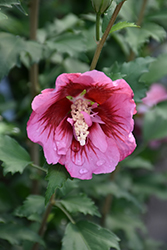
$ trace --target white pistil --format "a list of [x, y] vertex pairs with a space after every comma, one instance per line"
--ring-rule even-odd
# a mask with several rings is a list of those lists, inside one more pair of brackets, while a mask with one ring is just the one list
[[88, 100], [78, 99], [71, 105], [71, 112], [72, 118], [74, 122], [74, 128], [77, 139], [80, 143], [81, 146], [84, 146], [86, 141], [86, 139], [89, 133], [88, 128], [88, 126], [86, 122], [85, 123], [84, 115], [80, 112], [83, 111], [89, 114], [90, 115], [91, 108], [89, 107], [90, 103]]

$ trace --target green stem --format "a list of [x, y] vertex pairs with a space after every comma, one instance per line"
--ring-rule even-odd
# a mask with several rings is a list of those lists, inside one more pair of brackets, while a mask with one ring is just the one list
[[49, 172], [45, 169], [33, 163], [30, 163], [32, 164], [28, 164], [33, 167], [46, 173], [47, 173]]
[[98, 13], [96, 15], [96, 41], [99, 41], [100, 39], [100, 19], [101, 15], [102, 14]]
[[125, 0], [121, 2], [120, 2], [116, 7], [113, 14], [105, 31], [98, 45], [97, 46], [93, 59], [91, 64], [90, 69], [91, 70], [95, 69], [96, 66], [102, 49], [105, 42], [113, 25], [120, 10], [123, 4], [126, 0]]
[[55, 206], [56, 206], [61, 209], [64, 213], [69, 219], [71, 222], [71, 223], [75, 224], [75, 222], [71, 216], [63, 207], [62, 205], [61, 207], [61, 204], [57, 202], [55, 202]]

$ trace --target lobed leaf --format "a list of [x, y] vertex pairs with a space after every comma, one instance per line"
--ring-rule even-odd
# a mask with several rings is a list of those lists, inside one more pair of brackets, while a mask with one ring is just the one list
[[39, 61], [43, 56], [43, 45], [40, 44], [34, 41], [24, 41], [24, 39], [18, 36], [3, 32], [1, 32], [0, 35], [0, 59], [1, 63], [0, 72], [0, 79], [7, 75], [10, 70], [15, 66], [19, 66], [20, 64], [20, 55], [22, 51], [27, 51], [25, 52], [29, 53], [31, 59], [31, 63], [39, 62]]
[[137, 229], [141, 231], [144, 234], [148, 233], [147, 232], [144, 224], [140, 218], [139, 217], [134, 215], [127, 212], [123, 212], [121, 213], [116, 213], [112, 215], [114, 216], [109, 215], [107, 218], [106, 223], [109, 228], [113, 230], [122, 230], [125, 234], [126, 238], [124, 239], [128, 242], [129, 248], [129, 249], [142, 250], [143, 248], [143, 239], [142, 242], [138, 233], [136, 233], [136, 231]]
[[113, 67], [108, 68], [104, 68], [104, 72], [113, 80], [114, 80], [122, 78], [126, 80], [127, 82], [131, 87], [134, 93], [134, 98], [136, 102], [140, 101], [140, 99], [144, 97], [147, 90], [147, 87], [144, 81], [144, 79], [142, 79], [143, 74], [148, 72], [149, 70], [149, 66], [152, 62], [156, 60], [155, 58], [151, 57], [147, 57], [143, 58], [139, 57], [133, 61], [122, 63], [124, 64], [120, 65], [116, 62], [116, 63], [111, 66]]
[[140, 80], [142, 76], [144, 73], [149, 71], [149, 66], [155, 59], [151, 57], [140, 58], [140, 57], [135, 60], [127, 63], [126, 62], [122, 64], [121, 69], [121, 73], [127, 76], [124, 77], [124, 78], [131, 87], [134, 92], [134, 97], [135, 101], [140, 101], [140, 99], [144, 97], [147, 90], [145, 83]]
[[97, 209], [97, 208], [92, 200], [84, 194], [80, 194], [82, 193], [75, 195], [69, 195], [63, 199], [62, 199], [58, 202], [61, 203], [66, 209], [67, 210], [71, 213], [81, 212], [82, 213], [86, 215], [87, 214], [93, 215], [100, 216], [100, 214]]
[[1, 63], [0, 72], [0, 79], [1, 79], [8, 74], [9, 70], [15, 66], [15, 65], [19, 66], [19, 55], [22, 49], [23, 50], [25, 47], [25, 45], [22, 38], [6, 33], [2, 32], [1, 34], [0, 32], [0, 59]]
[[119, 240], [117, 236], [108, 230], [99, 226], [99, 225], [93, 223], [88, 221], [80, 221], [75, 224], [69, 223], [66, 228], [65, 235], [63, 239], [63, 245], [62, 250], [103, 250], [109, 250], [111, 247], [118, 250], [120, 249], [118, 243]]
[[13, 174], [17, 172], [22, 173], [27, 165], [31, 163], [30, 157], [26, 150], [19, 145], [17, 141], [6, 135], [4, 136], [0, 136], [0, 160], [4, 161], [3, 162], [2, 166], [4, 167], [4, 175], [5, 175], [9, 172], [11, 172]]
[[150, 84], [158, 81], [161, 80], [162, 77], [167, 76], [167, 72], [166, 68], [167, 62], [167, 54], [165, 53], [157, 57], [156, 60], [151, 63], [149, 67], [149, 71], [145, 73], [141, 76], [140, 81], [147, 82], [145, 83]]
[[70, 56], [76, 56], [76, 54], [80, 52], [84, 52], [86, 50], [85, 41], [84, 37], [80, 34], [67, 33], [65, 34], [60, 35], [53, 41], [51, 41], [51, 40], [47, 42], [48, 47], [53, 50], [57, 51], [61, 53], [66, 53]]
[[44, 210], [45, 206], [45, 200], [43, 196], [37, 195], [29, 195], [24, 202], [22, 206], [20, 206], [17, 210], [16, 208], [15, 215], [22, 217], [28, 217], [32, 215], [33, 214], [42, 214]]
[[45, 203], [46, 205], [49, 201], [49, 200], [54, 193], [57, 188], [61, 188], [64, 184], [64, 183], [67, 179], [69, 176], [69, 175], [65, 169], [64, 166], [59, 165], [61, 164], [56, 164], [58, 165], [53, 165], [49, 167], [47, 176], [46, 177], [47, 182], [48, 180], [48, 184], [45, 196]]
[[7, 240], [10, 244], [14, 245], [18, 245], [22, 242], [21, 241], [25, 240], [33, 242], [38, 242], [43, 245], [44, 245], [44, 243], [43, 241], [37, 233], [25, 227], [15, 224], [2, 224], [1, 222], [0, 227], [0, 239]]
[[161, 139], [167, 137], [167, 111], [166, 113], [167, 107], [167, 101], [163, 102], [158, 104], [158, 105], [148, 112], [146, 114], [144, 118], [143, 131], [143, 137], [146, 142], [150, 142], [148, 141], [153, 140]]
[[150, 38], [152, 38], [159, 42], [161, 42], [166, 37], [166, 33], [165, 29], [161, 26], [157, 24], [153, 23], [146, 23], [139, 29], [128, 29], [127, 32], [126, 40], [135, 54], [138, 54], [138, 51], [144, 43], [148, 42]]

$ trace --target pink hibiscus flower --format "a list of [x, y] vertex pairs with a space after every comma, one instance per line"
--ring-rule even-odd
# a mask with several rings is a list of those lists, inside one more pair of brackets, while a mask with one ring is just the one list
[[80, 179], [92, 179], [92, 174], [109, 173], [113, 171], [118, 163], [134, 151], [136, 144], [132, 132], [134, 124], [132, 117], [136, 110], [136, 106], [133, 99], [133, 93], [130, 87], [125, 80], [121, 79], [113, 81], [101, 72], [94, 70], [82, 74], [78, 73], [63, 74], [58, 77], [56, 81], [56, 89], [44, 89], [42, 93], [35, 97], [32, 103], [32, 107], [33, 111], [28, 122], [27, 127], [28, 137], [34, 142], [38, 143], [43, 147], [45, 158], [49, 164], [55, 164], [58, 162], [66, 167], [71, 176]]
[[137, 109], [138, 111], [138, 113], [145, 113], [150, 110], [151, 107], [165, 100], [167, 100], [167, 92], [165, 88], [162, 84], [157, 83], [153, 83], [155, 84], [152, 84], [149, 90], [146, 94], [146, 97], [142, 99], [142, 103], [138, 105]]

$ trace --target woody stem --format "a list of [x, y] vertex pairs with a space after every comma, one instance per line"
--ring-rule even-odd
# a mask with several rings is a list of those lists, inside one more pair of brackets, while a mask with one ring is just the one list
[[119, 12], [123, 5], [123, 3], [127, 0], [123, 0], [125, 1], [120, 2], [116, 7], [113, 14], [105, 31], [98, 45], [97, 46], [93, 59], [91, 64], [90, 69], [91, 70], [95, 69], [96, 66], [101, 52], [104, 44], [114, 23]]
[[[30, 5], [30, 39], [32, 40], [36, 40], [36, 36], [38, 24], [38, 20], [39, 4], [39, 0], [31, 0]], [[29, 77], [31, 85], [30, 89], [32, 98], [33, 98], [37, 95], [39, 91], [38, 76], [38, 64], [34, 63], [30, 68], [29, 73]], [[38, 145], [31, 142], [30, 146], [30, 150], [31, 158], [34, 164], [39, 165], [39, 147]], [[38, 193], [38, 184], [37, 180], [33, 180], [32, 186], [32, 192], [35, 193], [33, 194]]]

